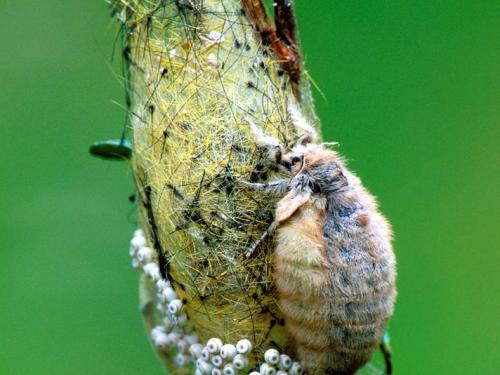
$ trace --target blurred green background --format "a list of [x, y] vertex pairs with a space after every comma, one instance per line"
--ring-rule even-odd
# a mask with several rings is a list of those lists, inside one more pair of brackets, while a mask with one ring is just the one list
[[[500, 1], [316, 1], [296, 0], [306, 65], [325, 95], [315, 95], [326, 141], [335, 139], [367, 186], [380, 198], [382, 209], [395, 226], [399, 297], [391, 328], [396, 374], [500, 374], [499, 194], [500, 190]], [[116, 30], [103, 1], [5, 1], [0, 1], [0, 51], [0, 145], [3, 159], [0, 168], [0, 375], [47, 374], [159, 374], [163, 373], [149, 346], [137, 309], [137, 273], [129, 266], [128, 245], [137, 212], [127, 198], [132, 191], [131, 176], [124, 163], [101, 162], [86, 153], [92, 141], [119, 137], [125, 112], [111, 101], [123, 102], [123, 90], [115, 74], [119, 67], [110, 58]]]

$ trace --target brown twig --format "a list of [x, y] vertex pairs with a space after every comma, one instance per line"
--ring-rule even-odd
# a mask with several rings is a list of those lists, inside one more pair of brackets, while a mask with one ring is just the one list
[[283, 70], [286, 71], [292, 84], [293, 94], [300, 103], [301, 100], [300, 86], [301, 66], [301, 61], [297, 38], [295, 17], [291, 0], [277, 0], [274, 5], [275, 17], [275, 25], [270, 19], [263, 4], [262, 0], [242, 0], [241, 3], [246, 16], [257, 34], [259, 34], [263, 44], [269, 46], [273, 51], [280, 62]]

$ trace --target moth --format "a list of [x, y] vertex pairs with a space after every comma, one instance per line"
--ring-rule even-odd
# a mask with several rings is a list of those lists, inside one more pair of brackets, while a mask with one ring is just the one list
[[392, 314], [396, 295], [395, 282], [395, 260], [391, 243], [391, 226], [379, 211], [375, 199], [363, 186], [360, 180], [348, 169], [340, 156], [319, 143], [314, 128], [307, 123], [296, 108], [290, 104], [289, 109], [291, 120], [305, 135], [288, 151], [274, 138], [265, 134], [256, 124], [249, 120], [258, 148], [263, 148], [277, 165], [288, 174], [290, 178], [264, 183], [239, 182], [244, 188], [258, 190], [279, 198], [275, 211], [274, 221], [247, 253], [247, 257], [251, 257], [265, 237], [275, 231], [274, 276], [278, 297], [278, 304], [285, 318], [285, 327], [298, 357], [308, 374], [324, 374], [347, 375], [353, 374], [371, 359], [383, 336], [388, 321]]

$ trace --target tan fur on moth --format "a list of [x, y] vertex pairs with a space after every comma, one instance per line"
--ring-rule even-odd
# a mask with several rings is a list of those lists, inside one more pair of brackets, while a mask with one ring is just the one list
[[[336, 153], [314, 143], [296, 146], [288, 153], [274, 142], [265, 142], [255, 124], [251, 124], [260, 147], [268, 147], [273, 158], [290, 171], [290, 179], [263, 184], [253, 183], [243, 183], [247, 187], [264, 191], [282, 197], [277, 204], [274, 222], [262, 238], [270, 232], [276, 229], [276, 246], [274, 254], [274, 277], [278, 293], [278, 302], [285, 319], [285, 327], [294, 345], [295, 353], [303, 364], [308, 374], [331, 374], [344, 375], [353, 374], [371, 359], [380, 342], [389, 319], [392, 314], [396, 295], [395, 284], [395, 259], [392, 251], [390, 226], [384, 217], [379, 213], [375, 199], [362, 185], [360, 179], [350, 172]], [[257, 242], [249, 254], [257, 248]]]

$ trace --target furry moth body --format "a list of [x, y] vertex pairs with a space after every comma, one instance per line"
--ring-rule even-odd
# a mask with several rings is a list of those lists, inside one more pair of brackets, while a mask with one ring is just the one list
[[[290, 173], [290, 178], [265, 184], [243, 183], [249, 188], [267, 191], [282, 198], [277, 204], [275, 219], [268, 232], [276, 229], [276, 247], [274, 253], [274, 277], [278, 293], [278, 303], [285, 318], [285, 327], [295, 347], [296, 354], [309, 374], [331, 374], [344, 375], [353, 374], [371, 359], [382, 338], [388, 320], [392, 314], [396, 294], [395, 287], [395, 260], [391, 245], [391, 229], [385, 218], [379, 213], [375, 199], [362, 185], [360, 179], [350, 172], [336, 153], [314, 143], [295, 146], [287, 154], [252, 124], [258, 137], [258, 143], [269, 148], [274, 159]], [[256, 251], [257, 242], [250, 252]]]

